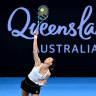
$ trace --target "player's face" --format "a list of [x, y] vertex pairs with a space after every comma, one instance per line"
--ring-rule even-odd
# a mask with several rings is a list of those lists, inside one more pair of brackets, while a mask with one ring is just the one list
[[44, 63], [46, 63], [50, 65], [52, 65], [53, 58], [51, 57], [49, 57], [45, 59]]

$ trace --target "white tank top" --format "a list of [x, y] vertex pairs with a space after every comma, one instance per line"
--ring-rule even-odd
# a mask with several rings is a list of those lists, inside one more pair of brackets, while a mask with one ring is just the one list
[[43, 63], [38, 67], [34, 67], [30, 73], [28, 74], [28, 78], [36, 84], [39, 84], [40, 86], [41, 81], [46, 78], [46, 77], [48, 73], [49, 69], [48, 70], [44, 75], [41, 75], [39, 72], [39, 70], [43, 64]]

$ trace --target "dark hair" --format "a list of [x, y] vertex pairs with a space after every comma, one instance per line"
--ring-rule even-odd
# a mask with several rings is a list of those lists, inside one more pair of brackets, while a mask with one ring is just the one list
[[53, 58], [52, 64], [53, 65], [49, 66], [49, 70], [52, 71], [54, 70], [55, 64], [55, 60]]

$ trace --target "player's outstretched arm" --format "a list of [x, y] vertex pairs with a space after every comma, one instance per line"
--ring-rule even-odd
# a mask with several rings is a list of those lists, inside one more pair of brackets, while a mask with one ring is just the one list
[[35, 62], [35, 66], [39, 66], [41, 63], [41, 61], [38, 55], [37, 48], [37, 41], [38, 35], [36, 30], [35, 29], [34, 34], [33, 47], [33, 57]]

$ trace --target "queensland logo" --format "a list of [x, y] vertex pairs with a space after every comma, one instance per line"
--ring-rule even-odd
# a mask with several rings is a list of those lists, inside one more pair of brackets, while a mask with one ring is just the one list
[[[84, 40], [90, 40], [93, 35], [96, 35], [96, 31], [94, 29], [94, 23], [88, 23], [88, 21], [90, 18], [92, 14], [92, 6], [87, 6], [84, 10], [84, 11], [81, 17], [80, 23], [79, 23], [77, 28], [75, 28], [75, 22], [73, 22], [69, 23], [69, 27], [67, 28], [66, 26], [62, 26], [60, 25], [56, 26], [55, 24], [47, 25], [49, 24], [45, 22], [40, 25], [39, 30], [40, 28], [39, 34], [41, 34], [43, 36], [56, 35], [60, 35], [63, 31], [63, 35], [66, 36], [76, 37], [78, 34], [80, 38]], [[33, 33], [35, 26], [36, 28], [36, 23], [32, 23], [31, 26], [29, 26], [31, 17], [30, 14], [29, 10], [28, 9], [23, 7], [18, 7], [20, 8], [15, 9], [10, 16], [8, 22], [8, 31], [10, 31], [12, 35], [12, 36], [17, 37], [21, 37], [25, 39], [30, 39], [30, 40], [34, 39]], [[48, 52], [50, 53], [54, 53], [55, 51], [55, 47], [58, 47], [58, 53], [62, 52], [61, 51], [62, 46], [64, 50], [63, 52], [66, 53], [75, 53], [73, 52], [80, 53], [94, 53], [92, 52], [96, 51], [96, 46], [94, 43], [93, 48], [92, 46], [90, 50], [90, 44], [87, 45], [86, 50], [86, 51], [83, 50], [83, 46], [84, 45], [80, 44], [79, 49], [75, 43], [72, 48], [72, 45], [70, 49], [70, 45], [67, 44], [63, 45], [59, 44], [53, 45], [55, 44], [51, 44], [48, 46], [47, 44], [43, 46], [41, 43], [41, 52], [44, 53]], [[24, 26], [20, 32], [20, 30], [15, 28], [14, 30], [12, 27], [12, 22], [13, 18], [18, 11], [22, 11], [26, 13], [25, 14], [27, 18]], [[25, 34], [25, 33], [28, 29], [30, 32], [30, 37]], [[48, 33], [44, 33], [45, 29], [47, 32]], [[38, 52], [40, 51], [38, 48]], [[42, 49], [44, 48], [45, 50]]]

